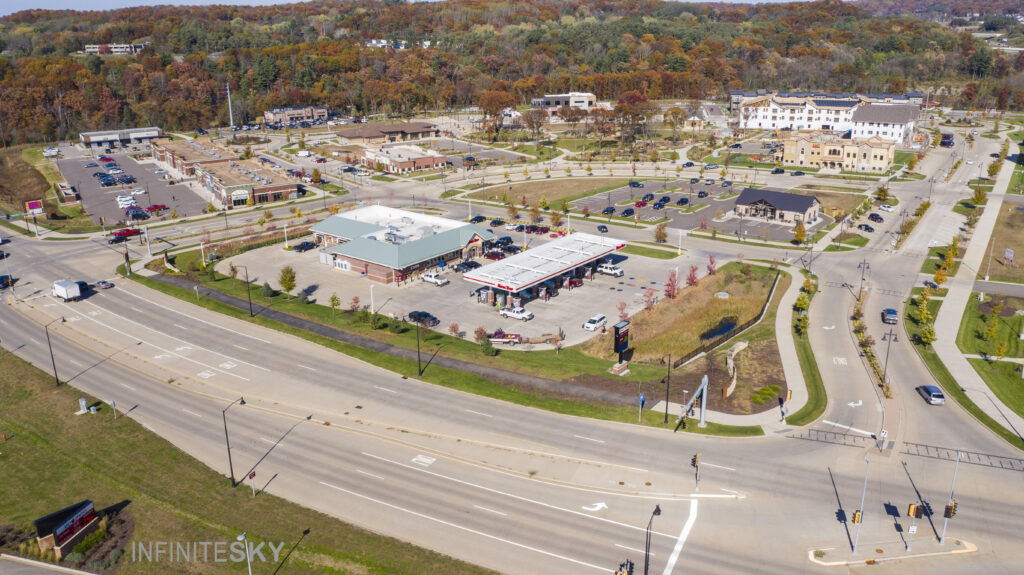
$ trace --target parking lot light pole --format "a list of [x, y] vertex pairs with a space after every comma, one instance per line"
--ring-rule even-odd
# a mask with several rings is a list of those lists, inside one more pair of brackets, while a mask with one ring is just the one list
[[376, 309], [374, 303], [374, 291], [373, 293], [374, 284], [371, 284], [370, 287], [371, 310], [371, 312], [375, 314], [376, 313]]
[[417, 358], [418, 376], [422, 376], [423, 371], [421, 366], [420, 343], [420, 323], [418, 322], [416, 323], [417, 343]]
[[247, 295], [247, 298], [249, 306], [250, 317], [254, 316], [251, 297], [251, 285], [249, 282], [249, 278], [247, 268], [244, 264], [237, 267], [242, 267], [245, 272], [245, 279]]
[[55, 360], [50, 337], [48, 331], [48, 326], [58, 321], [62, 323], [66, 322], [63, 316], [58, 319], [53, 320], [44, 326], [44, 332], [45, 332], [53, 369], [56, 387], [59, 387], [60, 384], [56, 367]]
[[232, 488], [236, 486], [233, 473], [233, 467], [227, 426], [226, 421], [226, 411], [232, 406], [237, 403], [240, 405], [245, 405], [244, 397], [240, 397], [239, 399], [233, 401], [226, 407], [222, 411], [222, 417], [224, 428], [226, 445], [229, 463], [229, 471]]

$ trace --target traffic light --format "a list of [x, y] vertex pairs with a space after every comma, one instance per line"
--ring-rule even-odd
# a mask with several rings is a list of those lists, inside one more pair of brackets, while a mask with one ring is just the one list
[[859, 524], [861, 521], [861, 512], [860, 510], [856, 510], [853, 515], [852, 522], [854, 524]]
[[687, 424], [688, 414], [684, 412], [682, 416], [682, 428], [686, 430]]
[[957, 502], [953, 501], [953, 502], [945, 507], [944, 517], [951, 518], [955, 516], [957, 506]]
[[907, 514], [908, 517], [918, 517], [917, 512], [919, 508], [919, 506], [915, 504], [911, 503], [908, 507]]
[[696, 454], [692, 457], [691, 462], [692, 467], [696, 468], [699, 467], [699, 454], [700, 453]]

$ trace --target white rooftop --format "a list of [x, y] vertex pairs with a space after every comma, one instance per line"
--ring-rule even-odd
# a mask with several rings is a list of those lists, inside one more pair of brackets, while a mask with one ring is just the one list
[[603, 258], [627, 245], [625, 241], [609, 237], [582, 233], [575, 234], [557, 239], [463, 274], [463, 279], [495, 288], [512, 292], [518, 292], [555, 277], [580, 266]]
[[336, 217], [357, 221], [379, 229], [383, 228], [388, 230], [405, 241], [413, 241], [447, 231], [467, 226], [466, 222], [379, 205], [373, 205], [338, 213]]

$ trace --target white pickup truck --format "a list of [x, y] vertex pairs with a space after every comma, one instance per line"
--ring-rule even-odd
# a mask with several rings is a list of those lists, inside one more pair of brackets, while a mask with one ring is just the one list
[[436, 272], [428, 272], [421, 276], [422, 281], [434, 284], [439, 287], [446, 285], [451, 281], [442, 275]]
[[499, 310], [499, 314], [504, 317], [526, 321], [531, 320], [534, 316], [534, 314], [522, 307], [506, 307]]

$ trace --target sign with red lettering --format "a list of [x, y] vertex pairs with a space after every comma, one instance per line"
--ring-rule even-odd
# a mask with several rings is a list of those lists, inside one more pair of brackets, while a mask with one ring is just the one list
[[54, 530], [54, 538], [57, 546], [61, 546], [70, 539], [94, 519], [96, 515], [93, 504], [90, 502]]

